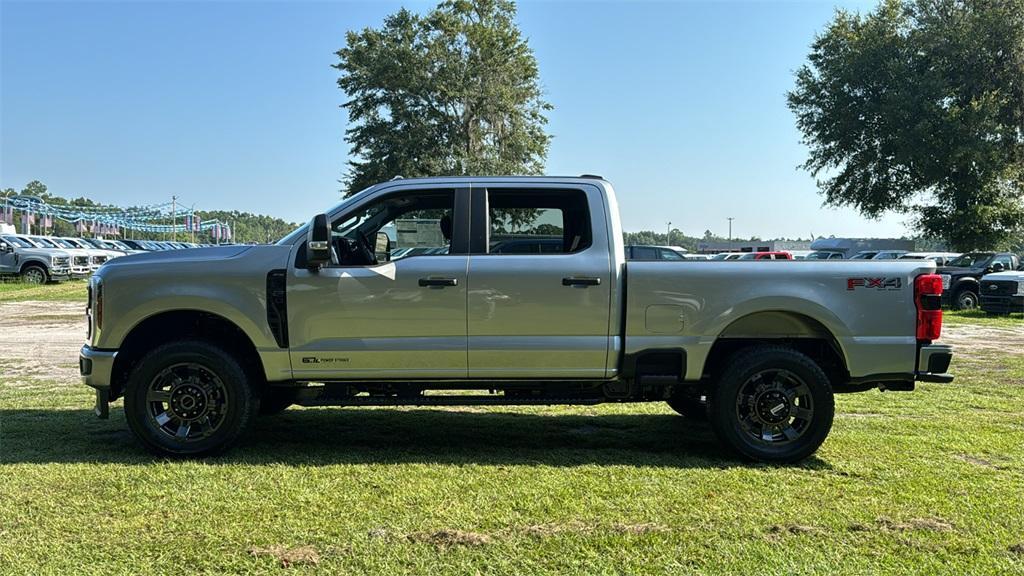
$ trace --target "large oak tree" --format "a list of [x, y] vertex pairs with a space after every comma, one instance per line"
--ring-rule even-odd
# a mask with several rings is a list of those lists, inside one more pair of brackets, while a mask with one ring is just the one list
[[942, 238], [959, 251], [1009, 245], [1024, 223], [1024, 209], [1021, 199], [1024, 188], [1024, 0], [886, 0], [866, 16], [839, 11], [827, 29], [815, 39], [807, 63], [796, 72], [796, 86], [787, 99], [811, 153], [805, 165], [817, 178], [828, 205], [853, 206], [871, 218], [891, 210], [912, 214], [925, 235]]
[[451, 0], [422, 16], [403, 9], [385, 19], [382, 27], [347, 33], [346, 46], [338, 51], [339, 86], [350, 99], [344, 104], [351, 124], [345, 135], [353, 153], [346, 181], [348, 194], [374, 183], [397, 176], [508, 174], [536, 174], [542, 171], [551, 136], [545, 133], [546, 113], [551, 107], [542, 97], [537, 62], [515, 23], [515, 3], [505, 0]]

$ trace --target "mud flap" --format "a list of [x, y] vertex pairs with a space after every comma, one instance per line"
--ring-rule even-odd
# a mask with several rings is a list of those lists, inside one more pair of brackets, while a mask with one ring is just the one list
[[94, 410], [97, 417], [101, 419], [109, 419], [109, 389], [105, 388], [96, 388], [96, 400]]

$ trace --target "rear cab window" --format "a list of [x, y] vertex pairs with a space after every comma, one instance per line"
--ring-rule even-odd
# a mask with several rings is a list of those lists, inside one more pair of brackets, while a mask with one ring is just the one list
[[495, 255], [510, 254], [569, 254], [583, 251], [592, 245], [592, 236], [589, 210], [585, 193], [580, 190], [537, 190], [491, 189], [487, 192], [487, 254]]

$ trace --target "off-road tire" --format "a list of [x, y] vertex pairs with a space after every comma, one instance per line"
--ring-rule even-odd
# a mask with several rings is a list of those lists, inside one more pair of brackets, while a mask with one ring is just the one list
[[[211, 342], [200, 340], [183, 340], [162, 345], [150, 351], [134, 366], [126, 384], [124, 402], [126, 419], [130, 429], [146, 449], [159, 455], [181, 457], [195, 457], [212, 455], [225, 451], [237, 442], [251, 427], [259, 409], [259, 400], [252, 387], [253, 378], [245, 371], [234, 355]], [[152, 414], [166, 405], [165, 415], [172, 413], [170, 403], [153, 402], [147, 397], [158, 378], [183, 365], [197, 367], [216, 381], [225, 405], [220, 412], [219, 426], [207, 437], [183, 441], [169, 434]]]
[[[834, 416], [834, 398], [830, 381], [821, 368], [808, 356], [791, 348], [773, 345], [762, 345], [743, 349], [732, 355], [708, 393], [708, 415], [711, 426], [718, 439], [751, 460], [774, 463], [793, 463], [807, 458], [817, 450], [829, 434]], [[768, 395], [781, 374], [785, 380], [800, 383], [792, 390], [805, 390], [797, 400], [774, 400]], [[792, 425], [779, 424], [777, 434], [782, 438], [775, 439], [775, 426], [757, 421], [763, 414], [771, 419], [781, 403], [787, 408], [778, 415], [798, 413], [806, 417], [792, 416]], [[771, 439], [755, 438], [752, 426], [763, 426]], [[764, 382], [767, 391], [750, 395], [751, 388], [762, 390], [758, 382]], [[795, 438], [786, 433], [786, 425]]]
[[954, 306], [956, 310], [966, 310], [977, 309], [980, 304], [980, 299], [978, 294], [973, 290], [969, 288], [962, 288], [956, 292], [954, 300]]

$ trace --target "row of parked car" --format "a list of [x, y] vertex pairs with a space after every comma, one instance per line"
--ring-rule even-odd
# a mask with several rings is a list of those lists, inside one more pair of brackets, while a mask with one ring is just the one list
[[935, 261], [938, 266], [943, 266], [961, 254], [946, 252], [911, 252], [904, 250], [882, 250], [862, 251], [848, 257], [843, 251], [823, 250], [760, 251], [756, 252], [726, 252], [715, 254], [693, 254], [678, 246], [663, 246], [631, 245], [626, 247], [627, 259], [640, 260], [703, 260], [720, 261], [743, 260], [832, 260], [842, 259], [863, 260], [926, 259]]
[[159, 250], [170, 250], [199, 247], [200, 245], [192, 243], [137, 240], [121, 240], [13, 234], [2, 234], [0, 238], [0, 276], [19, 276], [27, 283], [42, 283], [87, 277], [108, 260], [128, 254]]
[[943, 283], [943, 305], [959, 310], [980, 308], [988, 313], [1004, 315], [1013, 312], [1024, 312], [1024, 263], [1019, 255], [1008, 252], [971, 252], [967, 253], [933, 252], [912, 252], [897, 250], [862, 251], [848, 257], [841, 251], [827, 251], [731, 252], [712, 255], [697, 255], [675, 246], [645, 246], [626, 246], [627, 258], [635, 260], [705, 260], [716, 261], [749, 260], [897, 260], [911, 259], [934, 261]]

